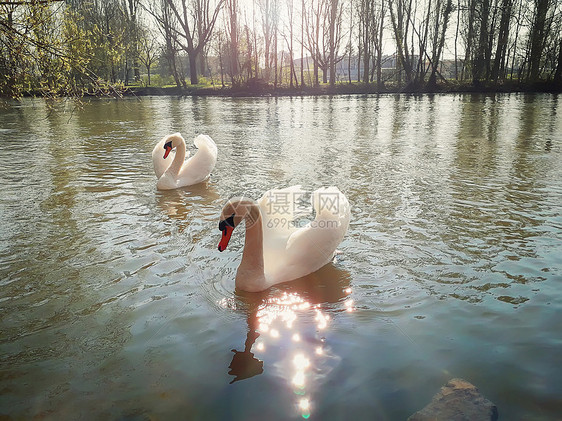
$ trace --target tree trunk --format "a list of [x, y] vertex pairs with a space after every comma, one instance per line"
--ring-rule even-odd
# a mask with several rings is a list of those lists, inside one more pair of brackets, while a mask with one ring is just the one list
[[[401, 0], [389, 0], [389, 7], [392, 27], [397, 48], [397, 67], [399, 63], [406, 76], [406, 82], [409, 83], [412, 81], [412, 67], [410, 62], [407, 41], [407, 30], [411, 16], [411, 8], [403, 4]], [[398, 79], [399, 77], [399, 85], [401, 82], [401, 71], [399, 70]], [[394, 10], [393, 4], [397, 1], [396, 10]], [[406, 24], [406, 29], [403, 25]]]
[[500, 74], [503, 74], [503, 70], [505, 66], [505, 59], [509, 34], [509, 27], [512, 4], [512, 0], [503, 0], [502, 7], [502, 11], [499, 30], [498, 39], [495, 57], [492, 69], [491, 78], [493, 82], [497, 83]]
[[197, 85], [199, 82], [197, 68], [197, 55], [194, 53], [188, 55], [189, 65], [190, 77], [190, 81], [191, 85]]
[[531, 34], [531, 46], [529, 62], [529, 78], [531, 82], [536, 82], [539, 78], [541, 58], [544, 47], [546, 41], [547, 33], [545, 29], [546, 23], [546, 17], [549, 5], [549, 0], [536, 0], [535, 3], [536, 4], [535, 17]]
[[302, 0], [301, 7], [301, 57], [300, 61], [301, 65], [300, 71], [301, 83], [301, 88], [304, 88], [305, 84], [304, 77], [304, 16], [305, 0]]
[[[443, 22], [440, 36], [439, 37], [436, 48], [434, 48], [435, 53], [432, 58], [432, 64], [431, 62], [432, 70], [429, 78], [428, 85], [430, 88], [434, 88], [436, 85], [436, 81], [437, 69], [445, 42], [445, 38], [447, 30], [449, 18], [450, 14], [452, 10], [452, 0], [448, 0], [443, 11]], [[437, 13], [441, 13], [440, 9]]]
[[383, 40], [383, 36], [385, 16], [386, 11], [384, 7], [384, 1], [382, 1], [381, 4], [380, 16], [380, 20], [378, 28], [379, 33], [378, 34], [378, 43], [376, 64], [377, 78], [377, 89], [379, 90], [384, 87], [384, 83], [382, 79], [382, 62]]
[[319, 68], [318, 64], [316, 60], [313, 60], [313, 66], [314, 82], [314, 86], [317, 87], [319, 86]]
[[329, 82], [332, 87], [335, 85], [336, 77], [336, 51], [337, 47], [336, 32], [336, 22], [338, 15], [338, 8], [339, 10], [338, 0], [331, 0], [330, 16], [329, 25], [329, 58], [328, 62], [330, 74]]
[[237, 6], [237, 0], [230, 0], [228, 4], [229, 13], [230, 33], [230, 61], [231, 81], [233, 85], [237, 85], [239, 81], [238, 80], [239, 69], [238, 68], [238, 55], [239, 51], [238, 38]]
[[[465, 55], [461, 72], [461, 80], [467, 79], [467, 66], [471, 61], [474, 55], [473, 48], [474, 43], [475, 39], [475, 27], [476, 4], [476, 0], [470, 0], [468, 7], [468, 17], [466, 39], [465, 51]], [[472, 72], [474, 71], [472, 68]]]
[[478, 46], [474, 62], [473, 83], [476, 84], [480, 83], [481, 79], [483, 78], [484, 72], [487, 66], [486, 59], [488, 55], [487, 51], [489, 31], [488, 24], [488, 20], [490, 9], [490, 0], [483, 0], [480, 12], [481, 16], [479, 39]]
[[559, 88], [562, 87], [562, 38], [559, 43], [559, 50], [558, 55], [557, 66], [556, 71], [554, 77], [554, 82], [556, 86], [557, 84]]
[[363, 81], [365, 84], [369, 83], [370, 74], [371, 52], [371, 31], [373, 16], [371, 5], [372, 5], [371, 0], [361, 0], [360, 14], [360, 18], [362, 34], [361, 42], [362, 44], [363, 76]]
[[274, 61], [273, 59], [274, 65], [274, 87], [277, 88], [279, 82], [278, 77], [278, 42], [277, 25], [274, 30], [275, 30], [273, 37], [274, 37], [274, 46], [273, 44], [274, 52]]

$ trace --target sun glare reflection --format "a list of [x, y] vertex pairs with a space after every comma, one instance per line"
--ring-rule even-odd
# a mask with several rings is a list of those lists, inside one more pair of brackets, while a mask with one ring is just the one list
[[315, 320], [317, 321], [317, 325], [318, 329], [322, 330], [326, 328], [329, 320], [329, 316], [327, 314], [323, 314], [317, 307], [315, 310], [316, 311], [316, 315]]
[[310, 416], [310, 403], [309, 399], [305, 398], [300, 399], [300, 400], [298, 405], [301, 412], [301, 416], [305, 419], [308, 419]]
[[305, 376], [304, 371], [298, 371], [294, 376], [292, 381], [293, 385], [300, 389], [304, 388], [305, 382]]
[[294, 356], [293, 362], [298, 371], [303, 371], [310, 366], [310, 360], [303, 355], [305, 354], [300, 353]]
[[[279, 352], [281, 356], [277, 365], [297, 398], [295, 405], [300, 416], [305, 419], [310, 418], [312, 405], [311, 396], [318, 380], [322, 377], [323, 367], [330, 355], [325, 348], [324, 337], [319, 337], [319, 332], [327, 328], [331, 320], [330, 315], [318, 304], [312, 304], [296, 293], [284, 293], [277, 297], [270, 297], [257, 308], [255, 323], [256, 329], [261, 335], [259, 340], [254, 345], [255, 351], [264, 352], [268, 348], [268, 353], [273, 354]], [[315, 329], [311, 330], [305, 325], [299, 327], [299, 317], [312, 315]], [[351, 308], [353, 302], [348, 298], [350, 304], [345, 308]], [[343, 291], [347, 296], [351, 292]]]

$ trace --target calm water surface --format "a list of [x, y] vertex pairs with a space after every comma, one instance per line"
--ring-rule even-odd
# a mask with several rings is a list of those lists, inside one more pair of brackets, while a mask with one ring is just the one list
[[[0, 108], [0, 414], [17, 419], [266, 419], [350, 419], [403, 420], [424, 406], [445, 382], [454, 377], [466, 378], [498, 406], [501, 420], [559, 420], [562, 407], [562, 110], [559, 95], [444, 95], [257, 99], [161, 98], [92, 101], [81, 108], [59, 103], [51, 110], [43, 100], [26, 100]], [[261, 294], [235, 294], [234, 277], [241, 255], [243, 232], [236, 232], [229, 251], [218, 253], [218, 213], [229, 196], [243, 194], [257, 198], [267, 189], [299, 184], [309, 191], [330, 183], [339, 186], [352, 204], [352, 223], [335, 262], [304, 281], [281, 285]], [[169, 192], [157, 192], [151, 159], [152, 146], [164, 135], [175, 131], [190, 139], [200, 132], [211, 135], [219, 147], [218, 163], [208, 184]]]

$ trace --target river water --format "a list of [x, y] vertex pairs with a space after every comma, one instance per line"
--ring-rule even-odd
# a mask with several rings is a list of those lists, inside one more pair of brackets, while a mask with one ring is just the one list
[[[334, 419], [403, 420], [427, 404], [442, 385], [455, 376], [467, 379], [498, 406], [500, 419], [558, 420], [562, 410], [562, 106], [559, 96], [510, 94], [495, 95], [409, 95], [284, 98], [136, 98], [55, 104], [29, 99], [0, 107], [0, 414], [16, 419], [228, 419], [235, 420]], [[229, 197], [242, 194], [258, 199], [265, 190], [297, 184], [311, 192], [322, 185], [337, 185], [352, 204], [351, 224], [334, 263], [304, 280], [280, 285], [260, 294], [235, 293], [234, 278], [243, 245], [243, 229], [235, 232], [228, 251], [217, 252], [219, 211]], [[217, 166], [207, 184], [168, 192], [158, 192], [150, 158], [153, 146], [163, 135], [179, 130], [188, 140], [203, 132], [215, 139], [219, 152]]]

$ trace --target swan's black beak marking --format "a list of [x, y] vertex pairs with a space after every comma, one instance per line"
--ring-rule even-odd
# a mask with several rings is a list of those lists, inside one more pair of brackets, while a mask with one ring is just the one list
[[163, 148], [165, 149], [164, 157], [162, 158], [166, 159], [170, 152], [173, 148], [172, 147], [172, 141], [170, 141], [166, 143], [165, 144]]
[[231, 216], [219, 222], [219, 230], [222, 231], [222, 236], [217, 249], [221, 252], [226, 250], [229, 241], [233, 231], [235, 227], [234, 218], [235, 214], [232, 214]]

